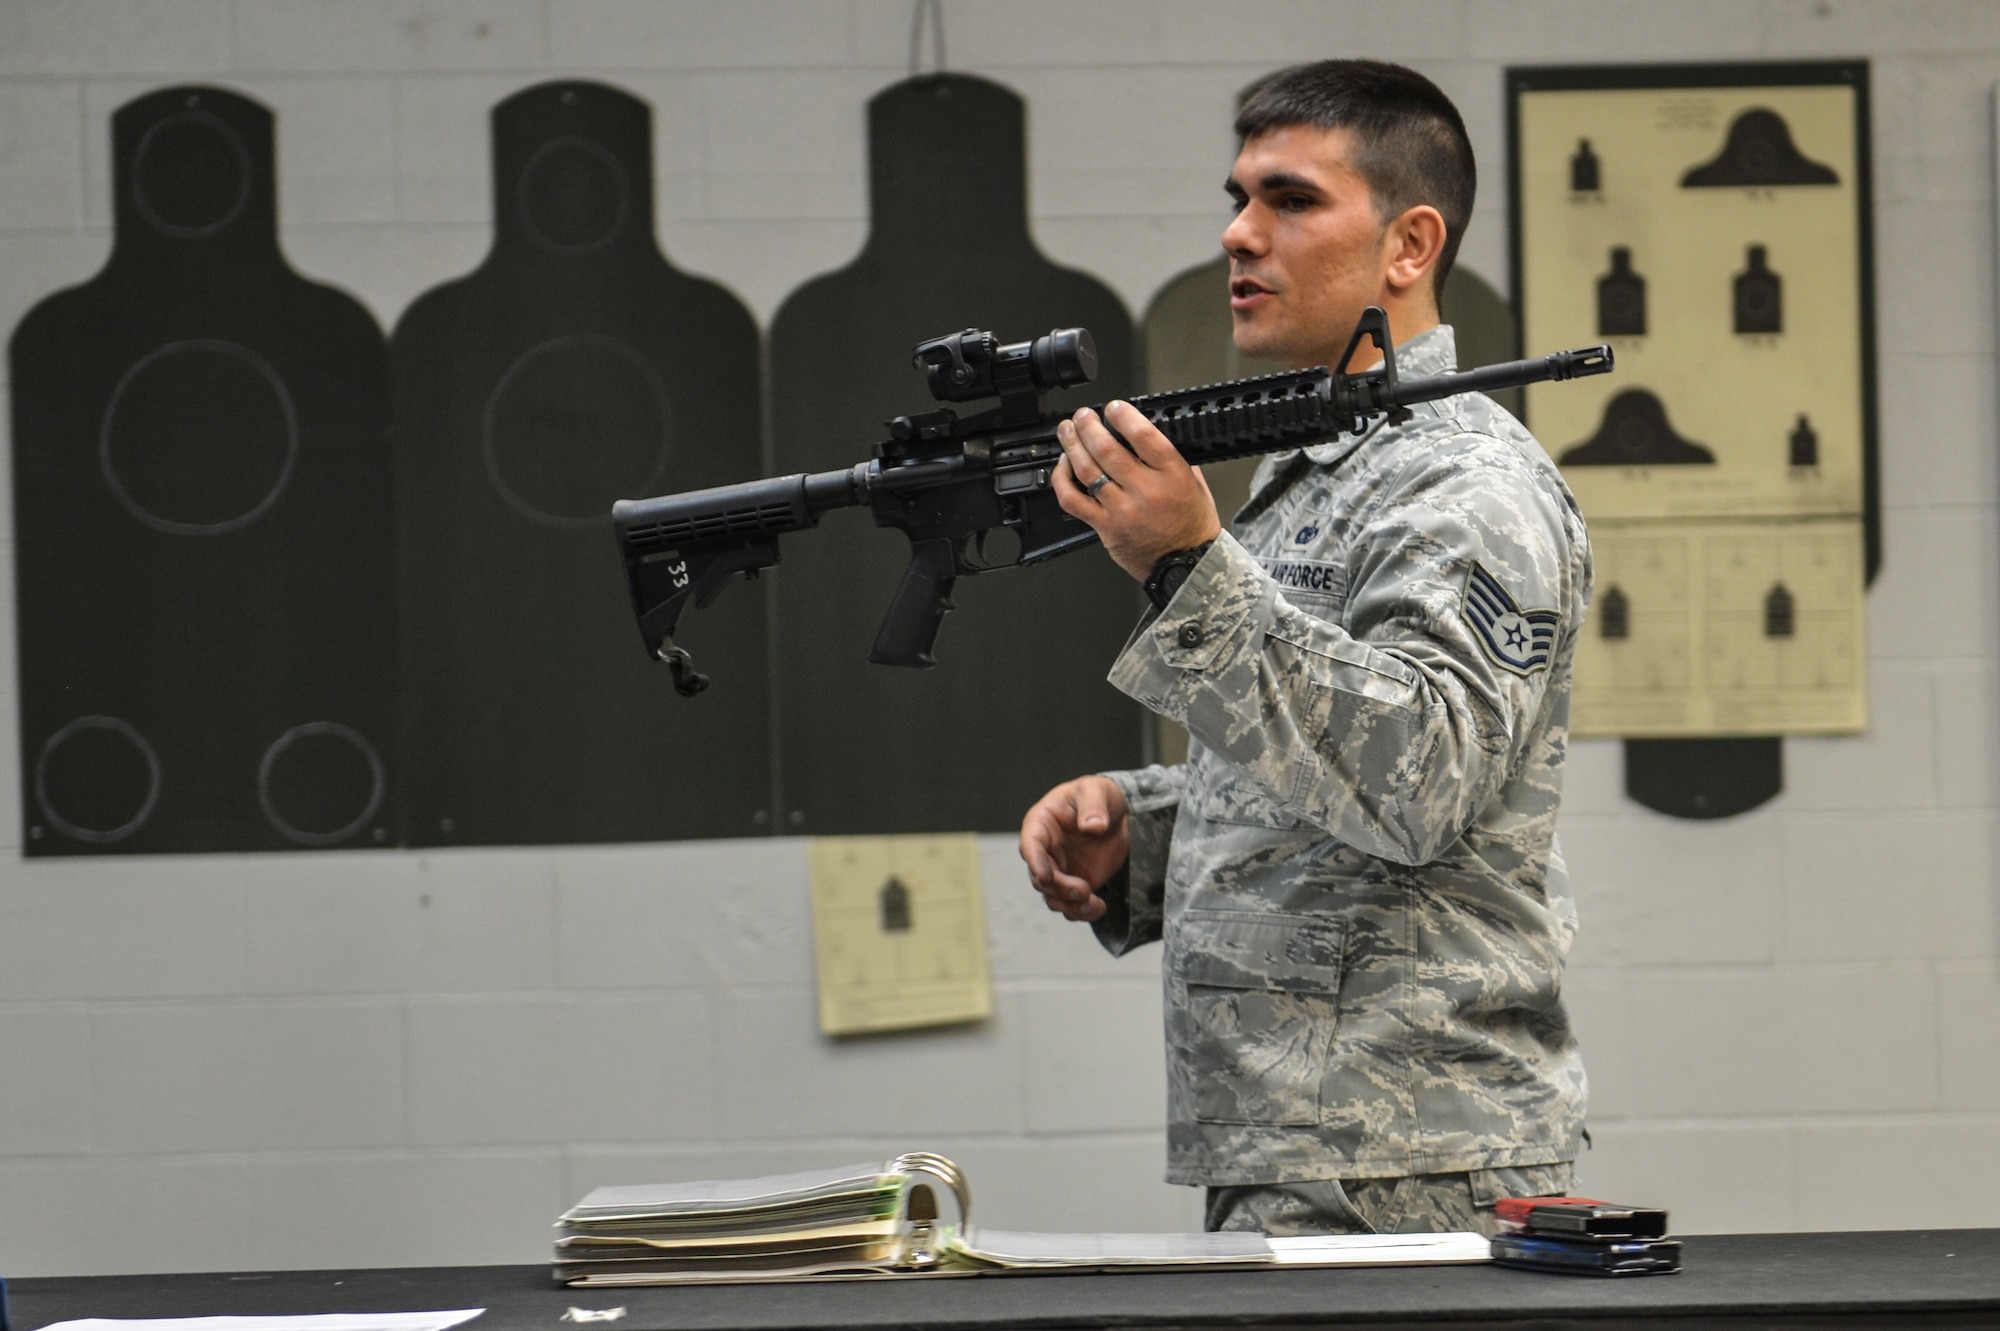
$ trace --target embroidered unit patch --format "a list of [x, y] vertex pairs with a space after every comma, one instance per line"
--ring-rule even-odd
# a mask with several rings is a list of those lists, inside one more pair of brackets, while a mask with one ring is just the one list
[[1467, 578], [1463, 602], [1463, 614], [1491, 661], [1505, 669], [1524, 676], [1546, 667], [1552, 651], [1559, 615], [1553, 610], [1522, 610], [1502, 585], [1475, 562]]

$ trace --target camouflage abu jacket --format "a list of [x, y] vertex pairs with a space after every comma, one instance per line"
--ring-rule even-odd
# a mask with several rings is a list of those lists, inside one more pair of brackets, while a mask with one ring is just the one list
[[[1407, 422], [1266, 460], [1232, 532], [1219, 538], [1163, 613], [1141, 623], [1109, 675], [1115, 686], [1189, 729], [1188, 763], [1114, 774], [1132, 813], [1128, 871], [1103, 889], [1110, 911], [1094, 927], [1114, 955], [1164, 936], [1170, 1182], [1221, 1185], [1465, 1171], [1574, 1160], [1587, 1082], [1559, 989], [1576, 916], [1556, 836], [1573, 652], [1592, 581], [1586, 532], [1572, 496], [1547, 456], [1519, 422], [1482, 395], [1419, 406]], [[1454, 369], [1452, 330], [1440, 326], [1397, 349], [1400, 372], [1415, 377]]]

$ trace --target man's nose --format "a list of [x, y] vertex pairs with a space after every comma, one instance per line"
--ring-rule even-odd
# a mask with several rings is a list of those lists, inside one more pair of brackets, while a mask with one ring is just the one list
[[1262, 228], [1255, 222], [1253, 203], [1238, 211], [1223, 231], [1221, 238], [1222, 245], [1226, 252], [1232, 255], [1254, 256], [1262, 252], [1263, 244]]

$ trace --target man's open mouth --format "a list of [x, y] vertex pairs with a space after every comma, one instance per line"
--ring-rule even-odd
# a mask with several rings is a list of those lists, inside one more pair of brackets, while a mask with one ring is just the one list
[[1230, 282], [1230, 304], [1233, 311], [1245, 312], [1258, 307], [1260, 302], [1268, 298], [1275, 298], [1273, 292], [1257, 280], [1246, 277], [1235, 277]]

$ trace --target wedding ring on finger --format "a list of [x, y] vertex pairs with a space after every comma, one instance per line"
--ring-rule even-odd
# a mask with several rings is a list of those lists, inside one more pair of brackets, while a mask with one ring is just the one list
[[1085, 488], [1085, 492], [1088, 497], [1096, 499], [1100, 491], [1112, 481], [1108, 473], [1103, 473]]

